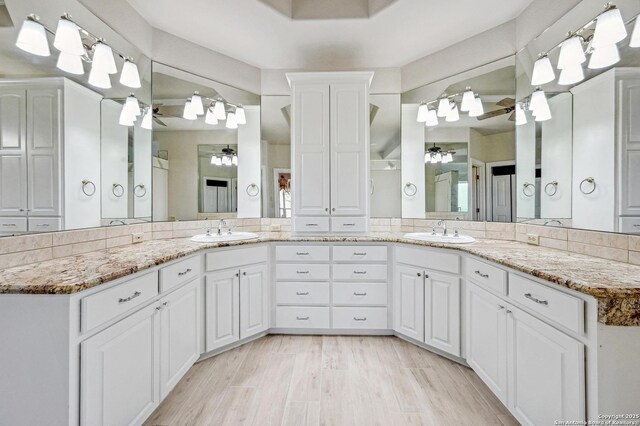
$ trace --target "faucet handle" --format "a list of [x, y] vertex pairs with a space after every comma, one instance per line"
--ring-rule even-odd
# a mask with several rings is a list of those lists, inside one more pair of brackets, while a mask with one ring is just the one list
[[210, 226], [206, 226], [208, 227], [205, 227], [206, 233], [207, 236], [211, 235], [211, 230]]
[[430, 235], [436, 235], [436, 231], [435, 228], [432, 228], [432, 234]]
[[455, 229], [454, 232], [454, 237], [459, 237], [459, 234], [458, 229]]

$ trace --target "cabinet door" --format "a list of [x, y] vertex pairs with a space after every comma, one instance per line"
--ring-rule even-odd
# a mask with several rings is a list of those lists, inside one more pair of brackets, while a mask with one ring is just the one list
[[205, 302], [206, 316], [206, 350], [210, 351], [234, 342], [240, 339], [239, 308], [239, 272], [235, 270], [212, 273], [206, 276]]
[[467, 362], [483, 381], [504, 404], [507, 400], [506, 317], [505, 302], [477, 286], [467, 281], [466, 304], [467, 308], [466, 325], [467, 334], [466, 338]]
[[200, 279], [196, 279], [162, 299], [160, 319], [160, 397], [162, 400], [173, 388], [200, 356]]
[[331, 102], [330, 106], [331, 114], [331, 214], [346, 216], [363, 216], [367, 214], [368, 206], [368, 189], [369, 181], [368, 177], [369, 135], [369, 107], [366, 83], [340, 83], [331, 85]]
[[293, 190], [293, 214], [297, 216], [321, 216], [329, 214], [330, 195], [329, 176], [329, 164], [330, 160], [329, 151], [329, 84], [306, 84], [293, 86], [292, 127], [292, 155], [293, 161], [291, 186]]
[[585, 373], [583, 344], [526, 313], [518, 309], [508, 306], [507, 324], [509, 395], [509, 409], [523, 425], [537, 425], [550, 424], [559, 419], [569, 419], [579, 421], [585, 419]]
[[394, 313], [394, 330], [408, 337], [421, 341], [424, 339], [424, 273], [422, 269], [404, 265], [399, 265], [396, 269], [394, 287], [394, 298], [395, 302]]
[[425, 322], [425, 343], [456, 356], [460, 356], [460, 278], [430, 271], [426, 271], [425, 280], [424, 318]]
[[26, 90], [0, 90], [0, 216], [23, 216], [27, 207], [27, 174], [26, 151]]
[[241, 269], [240, 286], [240, 338], [244, 338], [264, 331], [268, 328], [269, 320], [269, 283], [266, 264], [262, 264]]
[[[637, 119], [638, 115], [637, 106], [640, 102], [640, 78], [627, 78], [620, 81], [620, 119], [619, 124], [620, 128], [619, 132], [621, 161], [620, 168], [620, 215], [640, 216], [640, 124]], [[634, 232], [640, 232], [639, 228]]]
[[81, 425], [122, 425], [141, 424], [153, 411], [159, 403], [159, 340], [158, 335], [159, 323], [155, 304], [136, 313], [88, 339], [81, 344]]
[[57, 216], [61, 215], [60, 202], [60, 170], [59, 163], [61, 95], [59, 89], [29, 89], [27, 93], [27, 149], [28, 191], [27, 189], [29, 216]]

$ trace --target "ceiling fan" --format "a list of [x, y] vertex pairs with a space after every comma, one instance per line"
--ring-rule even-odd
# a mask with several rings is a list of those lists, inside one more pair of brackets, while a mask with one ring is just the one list
[[510, 121], [515, 121], [515, 99], [507, 97], [503, 99], [495, 104], [503, 108], [488, 112], [477, 117], [478, 120], [483, 120], [511, 113], [508, 119]]

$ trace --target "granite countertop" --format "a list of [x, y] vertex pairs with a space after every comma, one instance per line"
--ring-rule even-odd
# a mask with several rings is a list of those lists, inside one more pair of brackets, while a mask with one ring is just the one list
[[362, 237], [327, 236], [323, 237], [274, 237], [263, 234], [257, 240], [207, 244], [195, 243], [186, 238], [147, 241], [139, 244], [103, 250], [11, 268], [0, 271], [0, 293], [29, 294], [71, 294], [207, 249], [270, 242], [352, 242], [401, 243], [459, 250], [545, 280], [598, 298], [599, 321], [604, 324], [640, 326], [640, 267], [623, 263], [511, 241], [480, 239], [473, 243], [460, 245], [422, 242], [405, 239], [400, 233], [390, 233], [378, 236]]

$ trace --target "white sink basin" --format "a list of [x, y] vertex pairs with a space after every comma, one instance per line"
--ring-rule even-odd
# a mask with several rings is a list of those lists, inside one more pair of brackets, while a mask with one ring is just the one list
[[460, 235], [456, 236], [452, 234], [450, 235], [434, 234], [429, 232], [418, 232], [416, 233], [408, 233], [404, 235], [404, 238], [421, 241], [439, 243], [462, 244], [471, 243], [475, 241], [473, 237], [464, 235]]
[[196, 235], [191, 238], [191, 241], [202, 243], [208, 243], [227, 242], [256, 239], [260, 237], [257, 234], [248, 232], [235, 232], [229, 233], [225, 232], [220, 235], [214, 233], [208, 234], [204, 234]]

